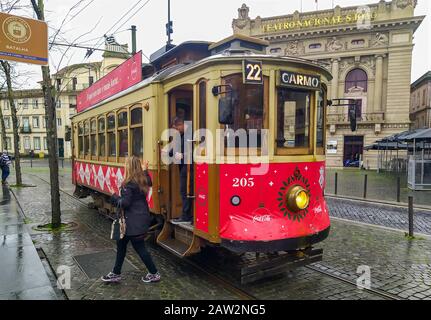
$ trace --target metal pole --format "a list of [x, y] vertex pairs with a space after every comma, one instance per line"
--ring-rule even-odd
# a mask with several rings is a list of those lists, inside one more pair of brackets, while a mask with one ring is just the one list
[[401, 185], [400, 176], [398, 176], [397, 179], [397, 201], [398, 203], [401, 202], [400, 199], [400, 191]]
[[168, 0], [168, 25], [167, 30], [168, 36], [168, 40], [167, 44], [170, 45], [172, 41], [171, 38], [170, 26], [171, 24], [170, 7], [170, 0]]
[[133, 25], [131, 26], [132, 40], [132, 54], [135, 54], [136, 52], [136, 32], [137, 30], [135, 25]]
[[368, 176], [367, 173], [364, 177], [364, 189], [363, 198], [366, 199], [367, 197], [367, 186], [368, 180]]
[[335, 195], [337, 195], [338, 191], [338, 174], [336, 171], [335, 176]]
[[413, 202], [413, 197], [411, 196], [409, 196], [408, 201], [408, 206], [409, 224], [409, 237], [414, 237], [414, 222], [413, 217], [414, 213]]

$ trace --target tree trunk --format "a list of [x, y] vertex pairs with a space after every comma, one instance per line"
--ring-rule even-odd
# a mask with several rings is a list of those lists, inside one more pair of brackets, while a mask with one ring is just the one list
[[1, 144], [2, 150], [8, 150], [9, 146], [7, 144], [7, 139], [6, 132], [5, 123], [3, 115], [2, 109], [0, 106], [0, 124], [1, 128], [2, 142], [2, 146]]
[[[51, 192], [51, 198], [52, 228], [59, 228], [61, 225], [61, 215], [60, 198], [59, 185], [58, 164], [57, 135], [56, 112], [53, 90], [53, 87], [51, 79], [49, 66], [42, 66], [43, 86], [43, 90], [45, 102], [45, 112], [47, 119], [47, 140], [49, 155], [50, 178]], [[35, 0], [31, 0], [33, 8], [39, 20], [44, 21], [44, 9], [43, 0], [38, 0], [37, 5]]]
[[20, 162], [19, 138], [18, 129], [18, 123], [17, 112], [14, 99], [12, 87], [10, 68], [10, 64], [6, 61], [1, 60], [1, 64], [5, 74], [7, 86], [7, 97], [10, 105], [11, 111], [13, 132], [14, 148], [15, 163], [16, 183], [17, 187], [22, 185], [22, 178]]

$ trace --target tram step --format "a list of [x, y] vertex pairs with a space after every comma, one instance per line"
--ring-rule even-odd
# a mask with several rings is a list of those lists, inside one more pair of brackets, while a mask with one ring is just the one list
[[172, 238], [168, 238], [161, 241], [158, 241], [158, 244], [169, 251], [182, 258], [184, 257], [186, 253], [189, 248], [189, 245], [176, 239]]

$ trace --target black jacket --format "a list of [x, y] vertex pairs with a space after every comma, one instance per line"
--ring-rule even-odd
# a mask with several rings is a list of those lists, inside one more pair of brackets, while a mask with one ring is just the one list
[[[126, 224], [126, 236], [136, 236], [145, 234], [147, 232], [152, 220], [145, 193], [140, 190], [138, 185], [132, 182], [130, 182], [121, 188], [120, 197], [113, 195], [111, 199], [112, 204], [120, 207], [124, 209], [124, 213]], [[148, 186], [152, 187], [152, 181], [147, 171], [144, 171], [148, 182]]]

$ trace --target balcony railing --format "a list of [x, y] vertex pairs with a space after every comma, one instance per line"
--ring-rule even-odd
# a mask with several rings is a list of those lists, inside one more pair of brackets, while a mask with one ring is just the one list
[[[380, 124], [384, 122], [385, 120], [384, 113], [363, 113], [357, 120], [358, 123], [365, 124]], [[327, 116], [328, 120], [328, 124], [349, 124], [349, 119], [347, 114], [328, 114]]]

